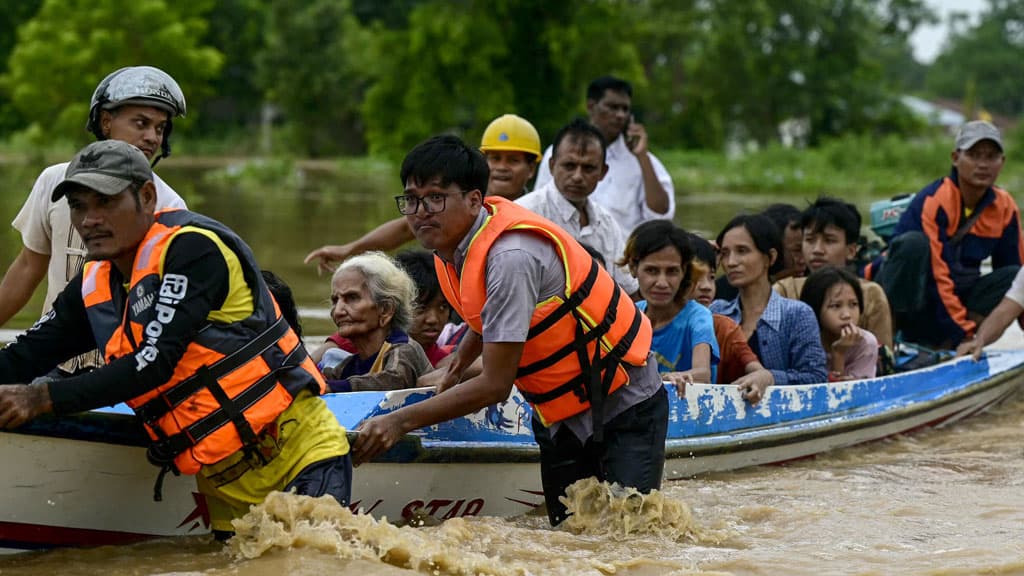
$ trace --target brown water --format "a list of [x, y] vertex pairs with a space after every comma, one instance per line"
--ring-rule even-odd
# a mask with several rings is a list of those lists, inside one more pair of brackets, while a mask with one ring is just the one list
[[390, 575], [414, 573], [444, 575], [483, 574], [620, 574], [636, 576], [695, 574], [800, 574], [920, 574], [933, 575], [1024, 574], [1024, 394], [954, 426], [848, 449], [786, 466], [762, 467], [671, 483], [645, 500], [610, 497], [601, 486], [587, 485], [573, 502], [581, 516], [564, 529], [550, 529], [543, 517], [495, 518], [457, 518], [429, 528], [400, 528], [349, 513], [334, 504], [281, 495], [249, 515], [227, 548], [203, 538], [176, 539], [123, 547], [55, 551], [0, 558], [0, 574], [5, 576], [54, 574], [175, 575], [195, 574], [265, 576], [284, 574]]
[[[589, 486], [576, 500], [580, 513], [572, 528], [550, 529], [544, 517], [452, 519], [437, 527], [399, 529], [328, 506], [292, 498], [276, 499], [257, 512], [228, 549], [205, 538], [165, 540], [125, 547], [53, 551], [0, 558], [0, 575], [240, 575], [321, 574], [378, 576], [396, 574], [623, 574], [631, 576], [698, 574], [1024, 574], [1024, 393], [1006, 403], [954, 426], [850, 449], [785, 466], [764, 467], [669, 483], [661, 493], [643, 500], [610, 498], [599, 486]], [[272, 164], [252, 178], [175, 167], [171, 160], [160, 171], [195, 208], [230, 224], [248, 240], [264, 266], [280, 272], [293, 286], [300, 306], [322, 305], [328, 284], [300, 261], [309, 250], [326, 242], [344, 242], [392, 215], [391, 193], [397, 180], [386, 167], [375, 166], [341, 175], [331, 171], [292, 171]], [[732, 195], [680, 196], [677, 222], [691, 229], [712, 233], [739, 209], [755, 209], [771, 201], [802, 203], [803, 199]], [[8, 191], [0, 202], [0, 217], [9, 222], [22, 201], [12, 190], [27, 190], [39, 167], [2, 167], [0, 181]], [[20, 246], [16, 235], [8, 231], [0, 244], [0, 263], [5, 267]], [[17, 320], [27, 324], [38, 309], [34, 306]], [[853, 199], [864, 209], [872, 198]]]

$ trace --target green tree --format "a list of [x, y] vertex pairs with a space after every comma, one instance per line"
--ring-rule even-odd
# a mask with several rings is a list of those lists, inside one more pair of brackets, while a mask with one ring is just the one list
[[447, 131], [458, 133], [470, 141], [476, 141], [489, 121], [504, 113], [518, 113], [534, 123], [545, 140], [574, 115], [584, 111], [585, 85], [596, 76], [613, 73], [644, 83], [638, 53], [631, 42], [636, 24], [629, 14], [629, 2], [546, 2], [542, 0], [466, 0], [454, 3], [437, 0], [418, 4], [409, 14], [406, 28], [389, 28], [380, 22], [373, 23], [373, 41], [368, 59], [374, 66], [366, 71], [372, 82], [362, 109], [371, 152], [398, 155], [432, 134]]
[[162, 0], [44, 0], [37, 14], [19, 29], [17, 44], [10, 56], [8, 70], [0, 79], [0, 87], [8, 95], [16, 109], [30, 121], [33, 132], [39, 139], [70, 138], [83, 142], [91, 138], [84, 130], [91, 95], [99, 81], [108, 73], [122, 66], [145, 64], [160, 67], [176, 78], [190, 103], [200, 100], [207, 92], [207, 81], [216, 74], [222, 62], [221, 53], [196, 41], [205, 34], [206, 22], [202, 15], [212, 6], [214, 0], [198, 0], [186, 3], [169, 2]]
[[[7, 71], [7, 58], [17, 41], [17, 31], [18, 27], [33, 16], [43, 0], [27, 0], [20, 2], [15, 2], [0, 12], [0, 76]], [[0, 134], [6, 134], [24, 126], [24, 119], [11, 104], [10, 97], [0, 92]]]
[[208, 137], [230, 138], [236, 136], [239, 128], [250, 129], [259, 124], [264, 94], [257, 77], [256, 54], [262, 50], [265, 40], [267, 19], [264, 15], [271, 4], [270, 0], [218, 0], [205, 17], [209, 24], [205, 42], [223, 54], [224, 62], [219, 74], [210, 81], [210, 97], [202, 101], [197, 121], [191, 126], [190, 134], [201, 134]]
[[703, 147], [719, 147], [725, 140], [754, 141], [764, 144], [779, 139], [779, 125], [790, 118], [807, 121], [807, 139], [812, 144], [822, 138], [848, 132], [861, 132], [901, 126], [901, 109], [893, 102], [894, 89], [886, 83], [877, 46], [891, 46], [890, 50], [906, 51], [906, 39], [923, 16], [921, 0], [904, 0], [882, 3], [866, 0], [752, 0], [745, 2], [713, 0], [693, 3], [688, 47], [681, 51], [686, 79], [682, 88], [685, 111], [678, 123], [688, 142]]
[[978, 107], [997, 113], [1017, 116], [1024, 113], [1024, 94], [1021, 90], [1020, 80], [1024, 75], [1024, 0], [991, 0], [976, 25], [954, 28], [954, 34], [928, 71], [927, 86], [935, 95], [961, 100], [968, 98], [972, 81], [976, 87], [976, 98], [971, 98]]
[[257, 57], [259, 80], [268, 100], [280, 109], [286, 119], [283, 140], [289, 152], [316, 156], [363, 153], [365, 149], [359, 107], [366, 84], [363, 69], [376, 66], [374, 59], [367, 57], [367, 46], [371, 41], [353, 13], [347, 0], [279, 0], [271, 3], [266, 13], [267, 23], [266, 42]]

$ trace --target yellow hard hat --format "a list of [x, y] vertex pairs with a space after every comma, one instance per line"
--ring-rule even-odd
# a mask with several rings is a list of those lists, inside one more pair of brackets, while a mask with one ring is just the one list
[[512, 114], [506, 114], [497, 118], [490, 123], [482, 136], [480, 148], [481, 152], [496, 151], [516, 151], [533, 154], [538, 162], [542, 155], [539, 134], [533, 125], [522, 117]]

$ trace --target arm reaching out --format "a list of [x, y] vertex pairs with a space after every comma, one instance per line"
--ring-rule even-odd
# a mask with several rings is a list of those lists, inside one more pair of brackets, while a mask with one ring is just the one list
[[335, 265], [350, 257], [372, 250], [392, 250], [414, 239], [414, 235], [406, 223], [405, 218], [398, 218], [382, 224], [355, 241], [342, 245], [325, 245], [309, 253], [304, 259], [304, 263], [308, 264], [314, 260], [318, 260], [318, 272], [331, 272]]

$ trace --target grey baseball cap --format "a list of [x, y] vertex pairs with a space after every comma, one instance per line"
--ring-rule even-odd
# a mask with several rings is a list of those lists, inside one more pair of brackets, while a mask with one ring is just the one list
[[133, 183], [141, 184], [153, 179], [152, 169], [144, 153], [133, 145], [117, 140], [105, 140], [92, 143], [77, 153], [67, 168], [64, 179], [53, 191], [52, 200], [57, 201], [76, 185], [80, 185], [105, 195], [117, 195]]
[[982, 140], [991, 140], [999, 147], [1000, 151], [1004, 150], [1003, 144], [1000, 132], [994, 125], [986, 121], [977, 120], [968, 122], [962, 125], [959, 130], [955, 142], [955, 149], [960, 150], [968, 150]]

